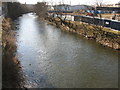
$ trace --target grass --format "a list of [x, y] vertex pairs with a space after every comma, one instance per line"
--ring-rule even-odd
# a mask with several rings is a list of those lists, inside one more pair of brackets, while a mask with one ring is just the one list
[[[11, 23], [12, 23], [10, 19], [8, 18], [9, 19], [4, 19], [3, 17], [2, 26], [2, 42], [3, 50], [7, 49], [6, 50], [6, 51], [11, 50], [12, 50], [11, 53], [13, 51], [14, 52], [16, 45], [15, 46], [15, 41], [14, 34], [11, 29], [12, 29], [12, 27]], [[13, 50], [13, 48], [14, 48], [14, 49]]]
[[116, 30], [108, 29], [109, 28], [105, 28], [102, 30], [108, 32], [118, 35], [120, 35], [120, 31]]
[[[106, 32], [112, 33], [118, 35], [120, 35], [120, 31], [111, 29], [110, 28], [102, 27], [101, 31], [102, 30]], [[80, 24], [84, 25], [83, 24], [87, 26], [88, 28], [92, 28], [99, 27], [99, 26], [92, 25], [88, 25], [88, 24], [76, 21], [75, 23], [75, 21], [71, 21], [71, 23], [78, 25], [82, 25]]]

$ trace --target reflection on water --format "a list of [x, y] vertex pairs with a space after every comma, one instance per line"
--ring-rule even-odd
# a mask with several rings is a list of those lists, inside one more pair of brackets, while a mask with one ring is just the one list
[[48, 25], [42, 21], [39, 21], [35, 15], [24, 14], [18, 21], [17, 40], [18, 49], [17, 51], [19, 55], [19, 59], [23, 68], [22, 67], [25, 77], [26, 75], [26, 82], [25, 87], [50, 87], [59, 88], [63, 87], [74, 88], [97, 88], [101, 87], [106, 88], [113, 88], [118, 87], [118, 53], [117, 51], [106, 48], [98, 44], [93, 41], [89, 41], [78, 36], [74, 34], [70, 33], [63, 32], [57, 28], [50, 25]]

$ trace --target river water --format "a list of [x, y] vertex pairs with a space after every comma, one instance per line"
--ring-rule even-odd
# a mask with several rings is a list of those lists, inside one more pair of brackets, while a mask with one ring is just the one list
[[17, 34], [17, 47], [18, 58], [20, 62], [22, 68], [23, 74], [25, 77], [25, 82], [24, 87], [31, 88], [31, 87], [36, 88], [48, 88], [46, 87], [53, 88], [117, 88], [118, 86], [118, 51], [107, 48], [93, 41], [85, 39], [75, 34], [61, 31], [61, 30], [53, 26], [49, 25], [43, 21], [38, 19], [36, 15], [32, 14], [28, 13], [30, 14], [25, 14], [17, 20], [16, 24], [17, 30], [16, 28]]

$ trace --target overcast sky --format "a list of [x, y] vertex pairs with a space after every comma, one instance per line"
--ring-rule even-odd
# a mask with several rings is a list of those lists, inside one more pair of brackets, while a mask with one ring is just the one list
[[117, 3], [119, 1], [120, 1], [120, 0], [17, 0], [20, 2], [23, 3], [27, 2], [25, 3], [30, 4], [34, 4], [39, 1], [41, 2], [44, 1], [49, 3], [49, 4], [53, 3], [54, 4], [59, 4], [60, 2], [64, 2], [66, 4], [70, 4], [71, 1], [71, 5], [75, 5], [82, 4], [92, 5], [97, 1], [103, 1], [101, 2], [108, 4], [106, 3], [112, 4], [113, 3]]

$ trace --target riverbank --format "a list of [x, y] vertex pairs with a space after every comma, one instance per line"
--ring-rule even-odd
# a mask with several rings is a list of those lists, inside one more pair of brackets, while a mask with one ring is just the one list
[[[20, 18], [19, 19], [16, 23], [16, 30], [17, 38], [16, 36], [17, 42], [17, 52], [19, 56], [18, 59], [20, 60], [23, 72], [23, 75], [27, 76], [25, 77], [26, 82], [23, 87], [30, 88], [117, 88], [118, 82], [118, 71], [118, 51], [107, 48], [105, 48], [95, 42], [90, 40], [86, 40], [80, 37], [76, 34], [68, 33], [64, 31], [60, 31], [60, 29], [55, 27], [56, 26], [49, 25], [38, 17], [34, 14], [30, 15], [31, 14], [26, 14]], [[70, 78], [73, 77], [75, 78]]]
[[99, 43], [103, 45], [104, 46], [105, 46], [118, 50], [120, 50], [120, 32], [114, 31], [110, 29], [98, 26], [90, 25], [85, 23], [74, 21], [60, 20], [62, 19], [57, 18], [47, 17], [46, 20], [50, 22], [47, 23], [50, 24], [54, 25], [62, 30], [70, 32], [76, 33], [90, 40], [94, 40]]
[[12, 29], [13, 29], [12, 25], [13, 27], [12, 20], [9, 18], [3, 18], [2, 23], [2, 87], [5, 88], [20, 87], [19, 83], [18, 85], [18, 80], [22, 81], [21, 80], [23, 79], [19, 76], [21, 76], [20, 73], [20, 63], [17, 59], [17, 57], [15, 53], [16, 53], [16, 47], [17, 49], [16, 45], [15, 32], [14, 33]]

